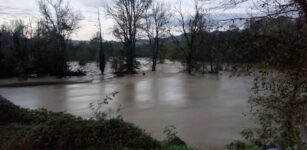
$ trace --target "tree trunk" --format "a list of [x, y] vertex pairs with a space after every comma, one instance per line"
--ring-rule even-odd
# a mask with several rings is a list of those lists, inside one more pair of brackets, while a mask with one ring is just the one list
[[99, 62], [100, 60], [100, 67], [99, 65], [101, 73], [102, 74], [104, 74], [105, 70], [105, 66], [106, 64], [104, 51], [102, 47], [102, 43], [100, 46], [101, 47], [99, 53], [99, 58], [100, 56], [99, 60], [100, 58]]
[[192, 74], [193, 69], [192, 60], [191, 54], [190, 53], [187, 59], [187, 68], [188, 74]]
[[128, 59], [127, 57], [127, 70], [129, 74], [133, 74], [134, 72], [134, 55], [133, 57], [134, 53], [133, 55], [134, 50], [132, 46], [131, 45], [133, 44], [129, 45], [129, 51], [127, 55]]
[[153, 62], [152, 67], [152, 71], [156, 71], [156, 61], [157, 63], [156, 58], [153, 58], [153, 60], [152, 64]]
[[101, 73], [102, 75], [103, 73], [104, 75], [106, 62], [105, 57], [105, 53], [103, 47], [102, 31], [101, 28], [100, 13], [99, 8], [98, 11], [98, 16], [99, 32], [99, 42], [100, 48], [99, 53], [99, 57], [100, 67], [99, 65]]
[[210, 62], [210, 73], [213, 73], [214, 72], [213, 65], [213, 63], [211, 59]]
[[156, 65], [157, 61], [156, 50], [153, 50], [152, 64], [152, 71], [156, 71]]
[[[158, 59], [159, 51], [160, 47], [159, 49], [160, 45], [159, 47], [160, 43], [159, 42], [159, 37], [156, 37], [155, 41], [155, 45], [153, 49], [153, 60], [152, 64], [153, 62], [152, 67], [152, 71], [156, 71], [157, 59]], [[158, 33], [157, 34], [158, 36]]]
[[54, 74], [58, 77], [60, 77], [60, 78], [65, 76], [66, 74], [67, 76], [67, 64], [66, 47], [66, 42], [64, 38], [65, 37], [58, 36], [57, 42], [58, 41], [57, 45], [58, 45], [57, 51], [59, 51], [56, 54], [57, 61], [56, 63], [57, 65], [55, 66], [55, 70]]

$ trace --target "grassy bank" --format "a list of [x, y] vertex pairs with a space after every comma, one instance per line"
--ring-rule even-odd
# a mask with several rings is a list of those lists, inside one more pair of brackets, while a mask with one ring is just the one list
[[22, 149], [26, 150], [39, 149], [116, 149], [155, 149], [178, 150], [184, 150], [189, 149], [183, 141], [175, 135], [169, 134], [168, 138], [163, 141], [159, 141], [153, 138], [143, 130], [130, 123], [128, 123], [119, 118], [102, 120], [90, 119], [85, 119], [64, 113], [55, 113], [44, 110], [30, 110], [22, 108], [13, 104], [0, 96], [0, 149]]

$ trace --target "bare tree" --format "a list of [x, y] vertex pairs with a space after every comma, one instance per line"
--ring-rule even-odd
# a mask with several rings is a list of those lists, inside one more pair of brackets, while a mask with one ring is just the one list
[[51, 41], [56, 42], [56, 48], [55, 55], [57, 60], [54, 65], [55, 73], [58, 76], [63, 76], [67, 73], [66, 54], [66, 45], [67, 41], [75, 30], [79, 28], [78, 23], [82, 18], [80, 13], [73, 10], [71, 7], [69, 2], [64, 2], [64, 0], [39, 0], [38, 2], [40, 11], [42, 18], [40, 21], [41, 30], [46, 37]]
[[178, 9], [177, 8], [177, 12], [179, 16], [178, 20], [180, 25], [181, 31], [183, 34], [183, 41], [180, 41], [179, 37], [172, 36], [172, 38], [176, 44], [183, 52], [185, 56], [186, 64], [188, 73], [191, 74], [193, 70], [195, 62], [194, 61], [195, 54], [197, 54], [197, 49], [199, 46], [202, 33], [205, 29], [206, 19], [206, 13], [204, 9], [203, 9], [198, 0], [195, 0], [194, 13], [187, 18], [185, 17], [186, 15], [182, 10], [181, 2], [180, 0], [180, 5]]
[[136, 47], [137, 35], [141, 26], [141, 21], [150, 5], [152, 4], [151, 0], [115, 0], [112, 5], [107, 7], [107, 14], [113, 18], [115, 22], [115, 24], [114, 35], [120, 40], [121, 40], [124, 46], [124, 50], [126, 51], [126, 65], [127, 65], [126, 69], [127, 73], [134, 73], [135, 71], [135, 56], [134, 52]]
[[98, 20], [99, 36], [99, 59], [100, 65], [99, 63], [100, 67], [99, 65], [100, 69], [102, 75], [103, 73], [104, 75], [106, 62], [105, 53], [103, 47], [102, 29], [101, 28], [100, 12], [99, 7], [97, 10], [98, 16]]
[[149, 10], [145, 18], [145, 27], [144, 29], [147, 35], [152, 51], [152, 71], [156, 71], [156, 66], [159, 54], [168, 35], [169, 31], [168, 24], [169, 24], [170, 16], [169, 10], [165, 3], [157, 2], [152, 5], [153, 6]]

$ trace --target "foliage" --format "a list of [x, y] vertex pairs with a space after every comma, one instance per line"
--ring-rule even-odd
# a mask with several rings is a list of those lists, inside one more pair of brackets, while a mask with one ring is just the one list
[[98, 61], [98, 58], [99, 50], [97, 41], [95, 39], [91, 39], [89, 42], [85, 41], [75, 41], [77, 42], [72, 41], [68, 43], [67, 54], [68, 61], [77, 61], [83, 64], [87, 63], [88, 62], [94, 62]]
[[81, 18], [80, 14], [74, 11], [69, 4], [62, 0], [51, 1], [49, 0], [40, 0], [38, 3], [40, 9], [41, 17], [35, 24], [31, 22], [26, 24], [21, 21], [14, 21], [8, 25], [2, 24], [0, 31], [0, 65], [1, 67], [0, 78], [4, 78], [16, 76], [26, 77], [27, 76], [33, 74], [40, 76], [49, 75], [61, 77], [65, 76], [69, 73], [67, 69], [67, 52], [66, 54], [67, 43], [72, 33], [78, 28], [78, 24]]
[[243, 142], [239, 141], [235, 141], [226, 146], [227, 149], [230, 150], [263, 150], [263, 148], [255, 145], [249, 145]]
[[162, 147], [166, 149], [167, 150], [192, 150], [192, 148], [189, 148], [184, 141], [183, 141], [177, 136], [176, 127], [174, 126], [167, 126], [164, 130], [164, 134], [166, 135], [166, 138], [163, 142], [162, 140]]
[[249, 25], [250, 31], [255, 39], [253, 43], [254, 47], [264, 50], [264, 59], [262, 64], [258, 71], [253, 72], [254, 80], [254, 84], [249, 102], [251, 105], [251, 109], [250, 114], [258, 126], [257, 128], [244, 130], [241, 134], [249, 143], [264, 146], [278, 146], [284, 149], [301, 150], [306, 149], [306, 139], [303, 138], [305, 134], [307, 113], [306, 107], [307, 103], [306, 98], [306, 74], [307, 76], [306, 67], [306, 45], [304, 41], [306, 41], [306, 27], [306, 23], [302, 23], [299, 19], [293, 19], [286, 17], [279, 17], [277, 18], [266, 18], [258, 20], [252, 20]]
[[110, 103], [113, 99], [119, 92], [113, 92], [105, 97], [102, 101], [98, 101], [95, 103], [90, 103], [89, 106], [94, 116], [94, 120], [95, 119], [99, 121], [103, 121], [112, 118], [121, 118], [120, 114], [119, 116], [120, 110], [120, 108], [116, 109], [115, 111], [111, 109], [108, 109], [108, 111], [104, 111], [105, 109], [105, 107], [102, 107]]

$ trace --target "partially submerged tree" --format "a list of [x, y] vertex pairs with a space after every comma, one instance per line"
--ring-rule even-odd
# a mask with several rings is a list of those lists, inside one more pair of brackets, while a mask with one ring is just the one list
[[67, 60], [66, 51], [67, 41], [71, 36], [73, 32], [79, 28], [79, 22], [82, 18], [79, 12], [74, 11], [70, 6], [70, 3], [63, 0], [40, 0], [38, 1], [40, 12], [42, 16], [41, 20], [39, 22], [39, 30], [41, 35], [48, 41], [54, 44], [53, 51], [54, 56], [53, 60], [57, 60], [52, 62], [52, 66], [51, 70], [52, 74], [60, 77], [65, 76], [67, 72], [67, 66], [66, 62]]
[[168, 8], [165, 3], [159, 2], [155, 2], [149, 10], [145, 18], [145, 25], [144, 29], [149, 40], [149, 43], [151, 47], [152, 51], [152, 71], [156, 71], [156, 66], [158, 59], [160, 53], [165, 41], [167, 38], [169, 30], [168, 26], [170, 18], [170, 14]]
[[100, 12], [100, 11], [101, 10], [97, 9], [98, 16], [98, 20], [99, 36], [99, 67], [102, 75], [103, 73], [104, 75], [106, 62], [105, 52], [103, 46], [102, 30], [101, 27]]
[[184, 17], [186, 16], [183, 11], [181, 7], [181, 2], [180, 0], [180, 5], [177, 11], [179, 17], [178, 19], [180, 31], [182, 34], [182, 36], [178, 36], [176, 37], [172, 35], [173, 40], [180, 50], [182, 50], [185, 56], [185, 61], [188, 73], [191, 74], [195, 66], [195, 56], [199, 47], [201, 39], [202, 32], [206, 30], [206, 13], [204, 9], [200, 4], [199, 0], [195, 0], [194, 12], [188, 18]]
[[138, 37], [138, 33], [141, 27], [141, 21], [150, 5], [151, 5], [151, 0], [115, 0], [107, 9], [107, 14], [113, 18], [115, 23], [114, 32], [115, 37], [120, 40], [122, 41], [124, 49], [125, 55], [125, 64], [126, 66], [124, 71], [128, 73], [134, 73], [135, 71], [136, 66], [135, 53], [136, 44]]

